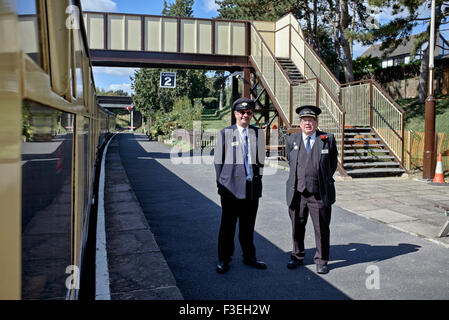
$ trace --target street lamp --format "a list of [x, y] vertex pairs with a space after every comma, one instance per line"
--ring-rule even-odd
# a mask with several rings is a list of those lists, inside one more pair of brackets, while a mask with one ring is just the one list
[[423, 168], [423, 179], [430, 180], [434, 177], [435, 151], [435, 99], [433, 95], [434, 64], [435, 32], [435, 0], [432, 0], [431, 9], [430, 34], [429, 43], [429, 63], [428, 86], [428, 96], [425, 102], [425, 128], [424, 145]]

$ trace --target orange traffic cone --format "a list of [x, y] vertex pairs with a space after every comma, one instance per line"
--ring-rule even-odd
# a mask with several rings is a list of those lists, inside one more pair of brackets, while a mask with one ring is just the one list
[[438, 159], [436, 167], [435, 174], [433, 181], [435, 183], [445, 183], [444, 176], [442, 168], [442, 155], [443, 154], [439, 153]]

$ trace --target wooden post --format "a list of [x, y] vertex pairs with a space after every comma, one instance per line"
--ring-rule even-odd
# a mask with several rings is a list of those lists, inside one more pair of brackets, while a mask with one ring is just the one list
[[243, 73], [243, 80], [242, 97], [250, 98], [251, 85], [250, 82], [250, 68], [244, 68]]
[[369, 105], [370, 109], [369, 108], [370, 116], [369, 114], [370, 120], [370, 128], [372, 129], [374, 124], [373, 121], [374, 121], [373, 116], [373, 81], [371, 78], [370, 80], [369, 97], [370, 101]]
[[270, 145], [271, 129], [269, 123], [270, 119], [269, 118], [269, 110], [268, 112], [269, 106], [269, 97], [267, 92], [265, 90], [265, 96], [264, 107], [263, 115], [264, 113], [264, 118], [266, 125], [266, 145]]
[[423, 179], [432, 180], [435, 172], [435, 148], [434, 144], [435, 140], [435, 103], [433, 83], [434, 77], [434, 46], [435, 24], [435, 0], [432, 0], [431, 9], [430, 37], [429, 42], [429, 59], [428, 82], [428, 96], [425, 102], [425, 127], [423, 167]]
[[[231, 91], [232, 99], [231, 104], [232, 106], [233, 102], [239, 98], [238, 89], [238, 78], [237, 80], [236, 76], [232, 76], [231, 79]], [[231, 110], [231, 123], [232, 125], [236, 123], [236, 121], [233, 110]]]

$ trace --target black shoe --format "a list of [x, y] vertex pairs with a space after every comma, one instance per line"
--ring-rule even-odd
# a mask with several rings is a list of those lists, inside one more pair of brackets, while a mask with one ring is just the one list
[[287, 268], [290, 269], [294, 269], [303, 264], [302, 260], [300, 260], [290, 259], [290, 260], [287, 264]]
[[243, 263], [247, 265], [251, 266], [258, 269], [266, 269], [267, 267], [265, 263], [261, 261], [259, 261], [255, 258], [251, 258], [253, 259], [243, 259]]
[[220, 261], [218, 265], [217, 263], [216, 271], [221, 274], [227, 273], [229, 269], [229, 262], [221, 261]]
[[317, 273], [322, 274], [326, 274], [328, 273], [328, 269], [326, 264], [319, 264], [315, 265], [317, 266]]

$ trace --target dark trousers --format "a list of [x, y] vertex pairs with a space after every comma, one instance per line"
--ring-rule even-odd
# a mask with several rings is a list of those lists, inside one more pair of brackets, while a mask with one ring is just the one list
[[330, 238], [330, 233], [331, 207], [325, 207], [318, 193], [309, 193], [306, 189], [303, 193], [296, 191], [294, 197], [291, 207], [289, 207], [289, 212], [292, 224], [292, 234], [293, 242], [292, 259], [303, 260], [305, 255], [304, 241], [307, 221], [310, 213], [313, 223], [316, 247], [316, 253], [314, 257], [315, 264], [326, 264], [329, 260]]
[[254, 244], [254, 228], [258, 207], [259, 199], [257, 198], [253, 200], [244, 199], [240, 199], [230, 196], [221, 196], [222, 214], [218, 242], [218, 257], [220, 261], [231, 262], [234, 251], [234, 239], [237, 220], [239, 221], [239, 240], [242, 250], [244, 259], [251, 259], [256, 257], [256, 252]]

